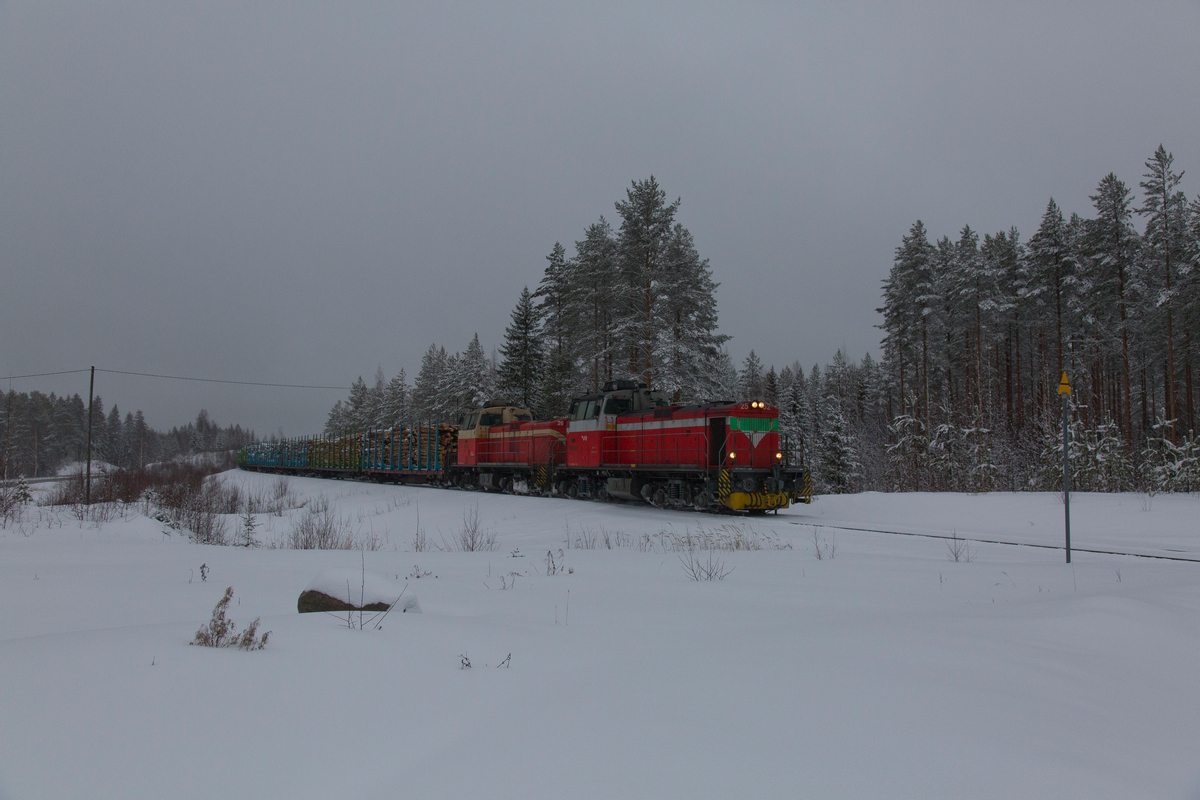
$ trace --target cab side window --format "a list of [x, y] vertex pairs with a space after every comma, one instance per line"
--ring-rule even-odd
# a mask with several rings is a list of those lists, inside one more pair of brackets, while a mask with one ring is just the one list
[[604, 414], [620, 414], [627, 413], [631, 410], [632, 402], [630, 398], [620, 398], [610, 397], [605, 404]]

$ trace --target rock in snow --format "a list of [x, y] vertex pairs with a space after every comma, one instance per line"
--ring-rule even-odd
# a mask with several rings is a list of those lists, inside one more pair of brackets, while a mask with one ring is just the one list
[[298, 597], [298, 613], [359, 610], [368, 611], [386, 611], [394, 602], [398, 611], [409, 613], [419, 613], [421, 609], [416, 597], [404, 589], [404, 585], [379, 573], [343, 568], [326, 570], [316, 576]]

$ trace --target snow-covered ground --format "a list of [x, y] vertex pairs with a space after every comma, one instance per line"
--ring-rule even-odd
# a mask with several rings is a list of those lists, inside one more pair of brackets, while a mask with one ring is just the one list
[[[33, 508], [25, 525], [0, 532], [0, 798], [341, 798], [448, 797], [1192, 798], [1200, 796], [1200, 564], [1082, 553], [1067, 567], [1061, 551], [975, 543], [954, 562], [946, 540], [846, 530], [876, 528], [1056, 545], [1062, 540], [1062, 505], [1056, 495], [861, 495], [818, 499], [812, 506], [749, 520], [630, 506], [291, 478], [297, 503], [324, 495], [355, 536], [380, 548], [363, 552], [198, 546], [140, 515], [95, 526]], [[1200, 557], [1200, 498], [1073, 495], [1073, 542], [1077, 547]], [[351, 629], [344, 616], [296, 613], [296, 598], [321, 574], [361, 575], [364, 569], [418, 597], [421, 613], [388, 615], [381, 628]], [[241, 627], [258, 616], [271, 637], [264, 651], [215, 650], [188, 645], [228, 585], [236, 592], [229, 614]], [[721, 581], [691, 581], [674, 546], [688, 537], [761, 543], [766, 549], [714, 552], [728, 575]], [[414, 536], [450, 545], [477, 507], [481, 531], [497, 536], [493, 552], [413, 552]], [[256, 517], [258, 540], [278, 544], [305, 511]], [[232, 471], [221, 479], [266, 492], [276, 478]]]

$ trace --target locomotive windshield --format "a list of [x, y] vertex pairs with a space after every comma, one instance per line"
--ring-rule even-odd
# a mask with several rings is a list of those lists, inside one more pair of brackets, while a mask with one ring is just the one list
[[594, 419], [597, 417], [602, 398], [580, 398], [572, 402], [568, 417], [572, 420], [580, 421]]
[[483, 426], [490, 426], [502, 424], [503, 418], [503, 412], [485, 412], [480, 413], [479, 424]]

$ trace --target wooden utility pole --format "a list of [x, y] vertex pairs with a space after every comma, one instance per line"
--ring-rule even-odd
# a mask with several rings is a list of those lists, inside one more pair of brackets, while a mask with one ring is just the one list
[[85, 505], [90, 506], [90, 486], [91, 464], [91, 453], [92, 431], [93, 416], [94, 376], [95, 369], [93, 364], [90, 369], [88, 416], [87, 450], [86, 463], [85, 496]]

